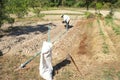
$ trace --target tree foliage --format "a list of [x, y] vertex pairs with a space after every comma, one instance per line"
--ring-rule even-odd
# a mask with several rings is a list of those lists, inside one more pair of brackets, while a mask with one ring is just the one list
[[0, 26], [6, 21], [10, 22], [8, 23], [13, 23], [14, 21], [14, 19], [10, 17], [10, 14], [14, 14], [15, 15], [19, 18], [25, 17], [23, 16], [28, 14], [26, 13], [30, 12], [28, 11], [32, 9], [35, 14], [39, 17], [40, 13], [41, 10], [47, 7], [57, 7], [61, 6], [66, 7], [86, 7], [86, 10], [89, 10], [90, 7], [94, 7], [96, 11], [97, 10], [100, 10], [105, 5], [109, 7], [110, 7], [110, 12], [113, 13], [113, 8], [116, 7], [116, 8], [118, 7], [119, 8], [120, 7], [119, 3], [120, 5], [120, 0], [0, 0], [0, 10], [1, 8], [0, 13]]

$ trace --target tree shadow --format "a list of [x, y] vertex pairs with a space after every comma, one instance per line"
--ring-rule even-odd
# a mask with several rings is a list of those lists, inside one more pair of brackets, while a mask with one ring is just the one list
[[56, 26], [56, 25], [52, 23], [48, 23], [46, 24], [42, 24], [34, 26], [19, 26], [9, 27], [5, 32], [9, 33], [6, 35], [11, 36], [18, 36], [23, 34], [27, 34], [38, 31], [44, 34], [46, 34], [48, 30], [48, 25], [51, 26]]
[[64, 59], [64, 60], [54, 66], [53, 67], [53, 76], [55, 76], [55, 72], [62, 68], [62, 67], [66, 67], [65, 66], [71, 63], [72, 62], [68, 59]]

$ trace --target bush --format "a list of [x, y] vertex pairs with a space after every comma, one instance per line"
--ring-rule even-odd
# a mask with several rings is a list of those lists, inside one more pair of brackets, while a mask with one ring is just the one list
[[113, 19], [113, 14], [109, 13], [109, 14], [104, 17], [108, 19]]
[[66, 0], [66, 2], [65, 0], [63, 4], [66, 6], [69, 6], [70, 7], [74, 5], [75, 3], [75, 1], [73, 0]]
[[103, 5], [101, 5], [103, 4], [99, 2], [97, 4], [96, 2], [96, 7], [99, 11], [101, 9]]
[[85, 6], [85, 2], [83, 1], [78, 1], [80, 2], [75, 3], [74, 7], [84, 7]]
[[85, 16], [87, 19], [90, 18], [95, 18], [95, 15], [94, 14], [89, 12], [85, 12]]
[[9, 18], [8, 21], [8, 23], [13, 24], [15, 20], [13, 18]]
[[104, 17], [102, 16], [104, 15], [100, 13], [96, 13], [96, 16], [100, 18]]

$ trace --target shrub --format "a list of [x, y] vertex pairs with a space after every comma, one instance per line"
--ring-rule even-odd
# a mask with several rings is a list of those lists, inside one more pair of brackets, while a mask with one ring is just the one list
[[85, 16], [87, 19], [90, 18], [95, 18], [95, 15], [94, 14], [89, 12], [85, 12]]
[[109, 13], [109, 14], [104, 17], [108, 19], [113, 19], [113, 14]]

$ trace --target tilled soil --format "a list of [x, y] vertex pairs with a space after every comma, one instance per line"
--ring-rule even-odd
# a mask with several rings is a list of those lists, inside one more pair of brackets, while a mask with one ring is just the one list
[[[4, 72], [0, 73], [1, 74], [3, 74], [2, 79], [0, 75], [0, 79], [11, 80], [9, 79], [14, 80], [18, 79], [27, 80], [29, 79], [34, 80], [38, 79], [43, 80], [37, 76], [39, 76], [38, 65], [39, 67], [39, 57], [37, 57], [37, 61], [34, 61], [28, 64], [27, 68], [24, 69], [19, 71], [15, 72], [14, 71], [18, 66], [29, 58], [28, 56], [34, 55], [35, 53], [40, 51], [42, 44], [42, 42], [48, 39], [48, 35], [47, 33], [48, 29], [47, 27], [48, 25], [52, 25], [51, 32], [50, 30], [51, 41], [52, 41], [56, 40], [53, 45], [53, 66], [55, 70], [54, 80], [83, 80], [119, 80], [120, 78], [119, 74], [120, 68], [118, 67], [120, 62], [119, 61], [119, 56], [120, 51], [119, 49], [120, 45], [119, 41], [120, 39], [119, 35], [116, 35], [116, 34], [110, 26], [106, 25], [105, 24], [104, 20], [88, 19], [79, 18], [76, 20], [71, 22], [72, 26], [67, 32], [65, 32], [66, 30], [64, 24], [62, 24], [61, 20], [41, 22], [38, 22], [35, 24], [24, 26], [18, 27], [14, 27], [10, 28], [10, 32], [8, 31], [6, 35], [4, 37], [0, 38], [0, 46], [1, 52], [3, 55], [0, 61], [1, 61], [0, 68]], [[69, 57], [68, 55], [70, 55], [71, 56], [73, 60], [67, 60], [65, 59]], [[13, 69], [13, 74], [8, 74], [12, 72]], [[14, 63], [15, 60], [18, 63]], [[7, 75], [7, 77], [3, 77]], [[29, 76], [29, 78], [27, 77], [25, 76]], [[63, 34], [64, 32], [64, 35], [60, 35]]]

